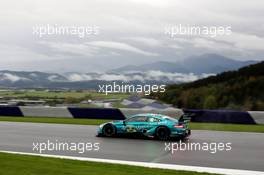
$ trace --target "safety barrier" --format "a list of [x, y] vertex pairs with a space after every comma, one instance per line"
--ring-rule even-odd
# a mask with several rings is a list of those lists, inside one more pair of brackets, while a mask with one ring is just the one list
[[128, 117], [127, 116], [140, 113], [157, 113], [172, 116], [178, 118], [183, 112], [195, 114], [191, 118], [191, 122], [197, 122], [220, 123], [227, 123], [250, 124], [264, 124], [264, 111], [250, 111], [246, 112], [227, 110], [206, 110], [188, 109], [180, 110], [182, 109], [159, 110], [145, 110], [137, 109], [119, 108], [121, 109], [113, 108], [89, 108], [67, 107], [33, 107], [27, 106], [15, 107], [2, 106], [4, 107], [0, 107], [0, 116], [6, 116], [25, 117], [23, 116], [32, 117], [54, 117], [75, 118], [98, 119], [122, 120]]
[[66, 107], [30, 107], [22, 106], [20, 107], [0, 107], [0, 116], [8, 116], [25, 117], [23, 116], [32, 117], [57, 117], [76, 118], [97, 119], [106, 119], [117, 120], [121, 120], [125, 119], [125, 117], [122, 112], [118, 109], [112, 108], [86, 108]]
[[218, 123], [228, 123], [247, 124], [264, 124], [264, 112], [260, 111], [251, 111], [245, 112], [229, 110], [207, 110], [185, 109], [184, 112], [186, 113], [190, 113], [195, 114], [191, 117], [191, 121], [194, 122], [199, 122]]

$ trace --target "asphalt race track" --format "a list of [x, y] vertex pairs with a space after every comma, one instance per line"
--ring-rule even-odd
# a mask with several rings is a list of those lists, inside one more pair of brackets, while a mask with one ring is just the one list
[[[232, 151], [218, 151], [217, 153], [213, 154], [208, 151], [178, 151], [173, 154], [167, 150], [165, 152], [165, 142], [148, 139], [111, 138], [95, 137], [97, 128], [97, 126], [74, 125], [54, 124], [26, 123], [12, 122], [0, 122], [0, 150], [8, 151], [25, 152], [38, 153], [33, 150], [33, 142], [47, 142], [47, 140], [65, 142], [96, 142], [100, 143], [100, 151], [92, 151], [81, 154], [73, 151], [47, 151], [43, 153], [50, 154], [84, 157], [134, 161], [151, 162], [162, 163], [197, 166], [221, 168], [241, 169], [246, 170], [264, 171], [264, 134], [260, 133], [249, 133], [206, 131], [193, 131], [191, 136], [189, 142], [201, 143], [205, 142], [209, 143], [214, 142], [218, 143], [221, 142], [225, 143], [230, 142], [232, 143]], [[177, 141], [169, 141], [173, 143]]]

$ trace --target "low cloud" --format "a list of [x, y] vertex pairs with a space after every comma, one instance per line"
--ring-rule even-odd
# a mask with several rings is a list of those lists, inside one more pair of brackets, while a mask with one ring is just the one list
[[84, 44], [79, 43], [77, 44], [72, 43], [58, 42], [48, 42], [42, 41], [37, 43], [44, 45], [54, 50], [54, 52], [58, 53], [59, 55], [61, 52], [61, 55], [70, 54], [78, 55], [83, 56], [87, 56], [89, 57], [95, 55], [97, 53], [97, 49], [94, 47], [89, 46]]
[[151, 47], [162, 46], [163, 42], [162, 44], [162, 41], [152, 38], [140, 37], [127, 37], [123, 39], [134, 41]]
[[22, 77], [18, 76], [8, 73], [2, 73], [4, 74], [0, 74], [0, 80], [3, 80], [1, 81], [5, 80], [13, 82], [16, 82], [21, 80], [24, 81], [29, 81], [29, 79]]
[[74, 81], [72, 82], [77, 81], [88, 81], [93, 79], [92, 76], [86, 74], [82, 74], [74, 73], [67, 76], [67, 77], [69, 81]]
[[8, 81], [14, 83], [18, 81], [30, 81], [35, 82], [33, 81], [46, 82], [85, 82], [90, 83], [88, 82], [93, 80], [102, 81], [120, 81], [127, 82], [138, 81], [143, 83], [148, 81], [164, 83], [181, 83], [194, 81], [198, 79], [203, 78], [210, 76], [215, 74], [199, 74], [199, 75], [192, 73], [186, 73], [188, 74], [180, 73], [174, 73], [158, 71], [135, 72], [116, 73], [76, 73], [54, 74], [51, 73], [47, 76], [43, 76], [42, 73], [20, 72], [14, 72], [0, 72], [0, 81]]
[[106, 41], [94, 41], [90, 42], [85, 43], [92, 46], [93, 46], [105, 48], [114, 49], [120, 50], [127, 51], [143, 55], [148, 56], [159, 56], [159, 54], [152, 52], [148, 52], [138, 48], [125, 43], [118, 42]]
[[187, 82], [194, 81], [198, 79], [203, 78], [210, 76], [215, 74], [206, 74], [196, 75], [192, 73], [185, 74], [183, 73], [173, 73], [158, 71], [148, 71], [144, 72], [131, 72], [122, 74], [110, 73], [100, 73], [92, 74], [86, 73], [88, 74], [82, 74], [74, 73], [67, 75], [68, 80], [71, 81], [87, 81], [94, 80], [115, 81], [123, 81], [127, 82], [132, 81], [142, 81], [140, 82], [149, 81], [170, 82]]

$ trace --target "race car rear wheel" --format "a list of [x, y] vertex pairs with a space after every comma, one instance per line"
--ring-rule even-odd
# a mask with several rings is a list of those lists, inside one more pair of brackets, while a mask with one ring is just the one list
[[156, 130], [155, 137], [160, 140], [168, 140], [169, 138], [170, 133], [169, 135], [169, 129], [166, 127], [161, 126], [162, 127], [158, 127]]
[[114, 126], [111, 124], [106, 124], [103, 128], [103, 135], [109, 137], [114, 136], [116, 134], [116, 130]]

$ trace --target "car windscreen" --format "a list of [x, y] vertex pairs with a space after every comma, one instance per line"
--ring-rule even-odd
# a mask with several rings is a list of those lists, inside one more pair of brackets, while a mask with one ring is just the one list
[[134, 116], [132, 117], [131, 117], [127, 119], [126, 118], [126, 122], [146, 122], [147, 121], [147, 117], [145, 116]]

